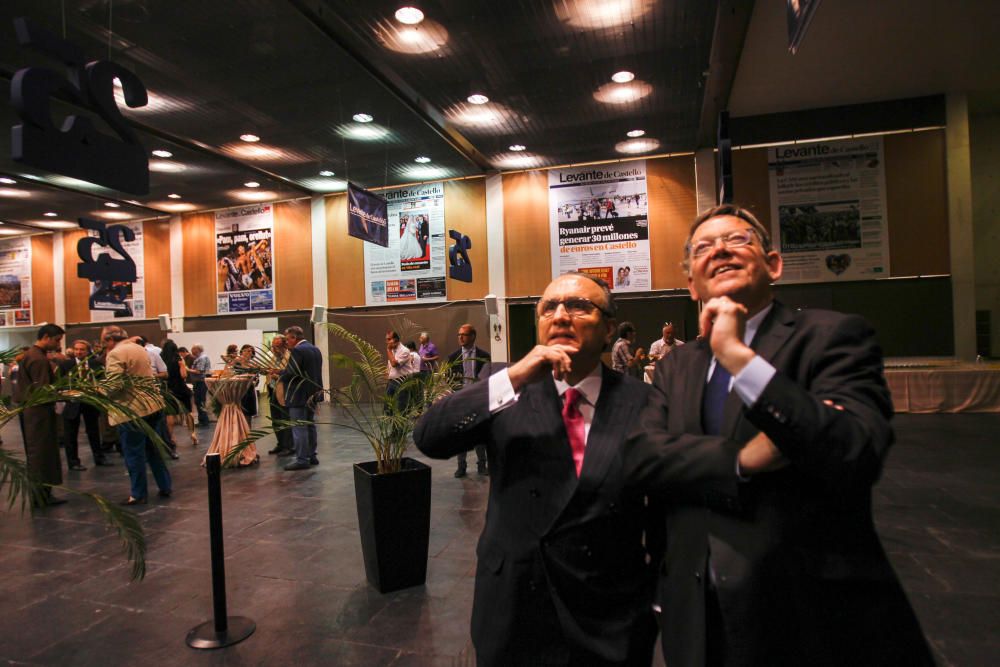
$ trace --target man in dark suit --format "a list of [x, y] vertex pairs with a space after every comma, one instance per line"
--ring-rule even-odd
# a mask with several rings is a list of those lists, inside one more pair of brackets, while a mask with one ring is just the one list
[[[75, 401], [67, 401], [64, 406], [62, 415], [64, 430], [65, 448], [68, 465], [71, 470], [85, 470], [79, 457], [78, 438], [80, 423], [82, 418], [95, 465], [102, 466], [112, 466], [111, 462], [107, 461], [101, 446], [99, 423], [100, 411], [92, 406]], [[62, 375], [78, 377], [82, 381], [86, 381], [91, 374], [102, 369], [104, 364], [92, 356], [90, 344], [84, 340], [75, 340], [73, 346], [73, 356], [60, 363], [59, 370]]]
[[314, 422], [315, 403], [322, 400], [323, 381], [322, 376], [322, 354], [318, 348], [305, 339], [302, 327], [292, 326], [284, 331], [286, 343], [291, 351], [290, 360], [278, 379], [285, 385], [285, 403], [290, 419], [309, 422], [307, 425], [295, 426], [291, 429], [296, 459], [283, 468], [288, 471], [305, 470], [319, 463], [316, 453], [317, 447], [317, 436]]
[[[434, 458], [447, 458], [477, 442], [487, 442], [492, 468], [486, 523], [477, 548], [478, 557], [471, 631], [479, 665], [650, 665], [656, 629], [650, 605], [654, 570], [648, 564], [643, 532], [647, 525], [662, 526], [659, 520], [649, 523], [643, 497], [622, 495], [622, 435], [637, 419], [649, 389], [644, 384], [610, 370], [599, 361], [615, 330], [615, 305], [605, 282], [580, 274], [567, 274], [550, 283], [538, 305], [539, 344], [519, 362], [434, 404], [417, 423], [414, 438], [419, 450]], [[648, 537], [645, 544], [661, 543]]]
[[[462, 325], [458, 331], [459, 348], [448, 356], [448, 370], [452, 374], [453, 384], [456, 390], [461, 389], [474, 383], [479, 379], [484, 367], [491, 362], [491, 354], [475, 345], [477, 333], [473, 325], [467, 323]], [[476, 444], [475, 448], [477, 460], [477, 471], [479, 475], [488, 475], [488, 464], [487, 449], [484, 444]], [[457, 467], [454, 477], [459, 478], [467, 476], [467, 450], [463, 450], [457, 454]]]
[[[769, 233], [747, 210], [725, 204], [700, 215], [692, 225], [684, 255], [691, 298], [702, 302], [699, 342], [676, 349], [656, 365], [653, 395], [626, 447], [626, 477], [641, 490], [667, 492], [667, 547], [659, 589], [664, 657], [670, 667], [757, 665], [931, 665], [933, 661], [914, 615], [876, 535], [871, 514], [871, 491], [893, 439], [891, 402], [882, 373], [882, 357], [872, 329], [859, 317], [819, 310], [795, 311], [773, 300], [771, 284], [782, 276], [782, 256], [772, 248]], [[691, 483], [691, 474], [714, 483]]]
[[429, 241], [429, 224], [427, 215], [421, 215], [418, 230], [417, 238], [422, 251], [422, 257], [427, 257], [427, 245]]
[[[56, 435], [56, 418], [54, 404], [48, 404], [23, 407], [22, 429], [27, 468], [36, 481], [45, 485], [39, 498], [32, 501], [34, 505], [57, 505], [65, 503], [66, 499], [53, 497], [50, 486], [63, 483], [58, 441]], [[18, 379], [13, 400], [19, 404], [25, 403], [34, 389], [51, 384], [54, 379], [53, 369], [48, 357], [49, 352], [60, 350], [64, 331], [60, 326], [45, 323], [38, 331], [36, 342], [25, 352], [18, 365]]]

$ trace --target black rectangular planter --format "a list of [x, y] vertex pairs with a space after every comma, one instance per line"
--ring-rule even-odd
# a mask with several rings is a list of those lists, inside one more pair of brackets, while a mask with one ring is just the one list
[[378, 464], [374, 461], [354, 464], [355, 490], [363, 554], [367, 579], [381, 594], [423, 584], [426, 578], [429, 538], [430, 510], [431, 468], [418, 461], [404, 456], [399, 473], [376, 474]]

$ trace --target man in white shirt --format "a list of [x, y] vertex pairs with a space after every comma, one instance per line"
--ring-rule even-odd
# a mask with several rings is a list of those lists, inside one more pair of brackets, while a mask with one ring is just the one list
[[655, 362], [668, 354], [676, 348], [684, 345], [684, 341], [675, 338], [674, 325], [670, 322], [666, 322], [662, 330], [662, 338], [655, 341], [650, 345], [649, 354], [651, 361]]
[[419, 421], [413, 437], [419, 449], [431, 458], [447, 458], [485, 441], [491, 463], [489, 505], [477, 552], [478, 560], [472, 621], [472, 637], [480, 666], [528, 664], [650, 665], [654, 640], [651, 598], [658, 540], [645, 529], [663, 531], [659, 519], [651, 522], [643, 497], [622, 494], [621, 437], [638, 416], [650, 390], [642, 383], [613, 371], [601, 364], [602, 353], [616, 329], [614, 301], [605, 282], [582, 274], [566, 274], [551, 282], [538, 305], [538, 345], [520, 361], [435, 403]]
[[390, 330], [386, 332], [386, 344], [388, 383], [386, 391], [386, 396], [394, 398], [400, 410], [404, 409], [408, 396], [406, 391], [399, 391], [404, 379], [416, 371], [411, 359], [411, 351], [407, 347], [400, 343], [399, 333]]

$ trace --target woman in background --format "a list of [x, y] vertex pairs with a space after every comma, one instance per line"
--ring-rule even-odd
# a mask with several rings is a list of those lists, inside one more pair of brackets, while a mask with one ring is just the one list
[[173, 441], [173, 432], [175, 425], [179, 422], [183, 422], [189, 430], [192, 446], [197, 446], [199, 443], [192, 416], [193, 392], [187, 384], [188, 367], [180, 353], [177, 344], [168, 338], [164, 343], [160, 355], [167, 368], [167, 388], [174, 401], [167, 400], [166, 418], [168, 434]]
[[235, 374], [254, 374], [253, 381], [248, 389], [241, 402], [241, 408], [247, 420], [248, 425], [252, 428], [252, 418], [256, 416], [258, 411], [257, 394], [257, 374], [259, 370], [253, 361], [256, 354], [254, 347], [249, 344], [245, 344], [239, 349], [239, 354], [233, 362], [231, 368]]

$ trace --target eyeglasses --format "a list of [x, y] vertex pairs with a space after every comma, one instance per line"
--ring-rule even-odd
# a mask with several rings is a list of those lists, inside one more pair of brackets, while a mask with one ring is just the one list
[[610, 313], [587, 298], [579, 297], [571, 297], [561, 300], [543, 300], [538, 303], [537, 308], [537, 313], [540, 318], [545, 319], [552, 318], [561, 304], [571, 318], [580, 318], [588, 316], [596, 310], [610, 317]]
[[461, 337], [466, 337], [476, 335], [471, 332], [459, 332], [457, 335]]
[[694, 258], [700, 258], [706, 255], [716, 246], [717, 242], [721, 240], [724, 247], [729, 248], [743, 247], [751, 244], [754, 238], [757, 234], [755, 230], [751, 228], [746, 228], [715, 237], [705, 238], [690, 246], [690, 255]]

